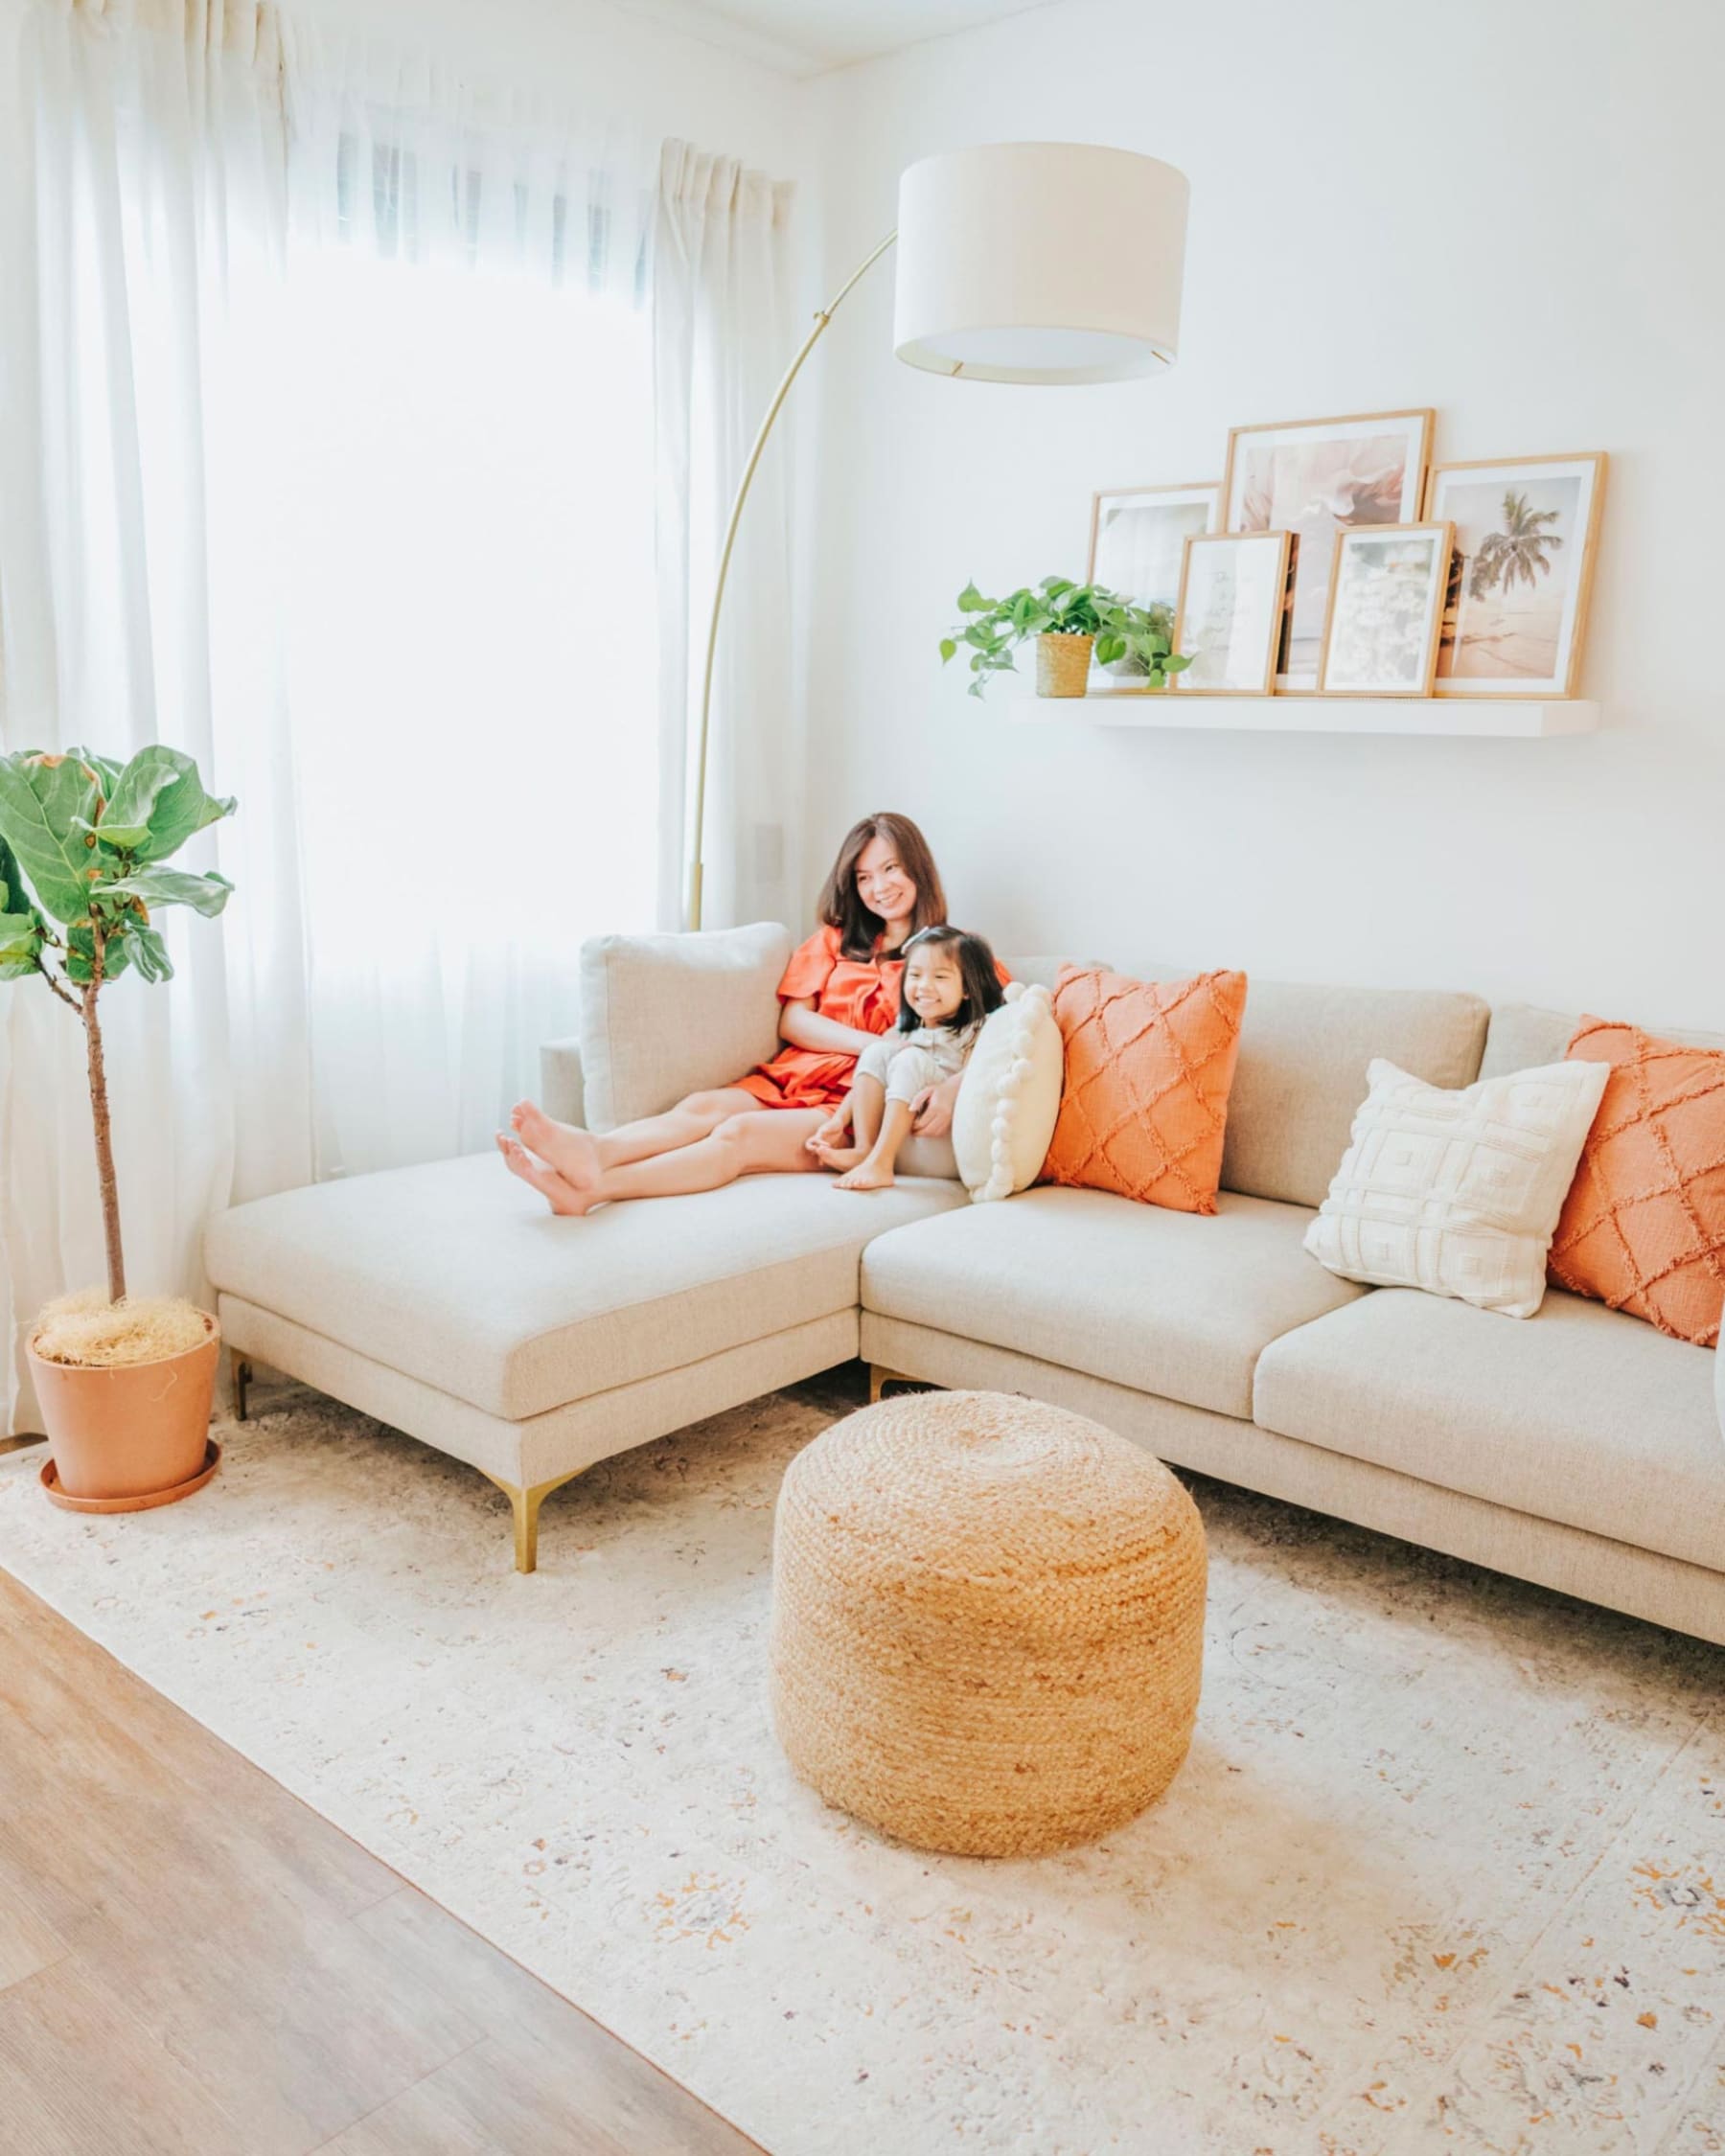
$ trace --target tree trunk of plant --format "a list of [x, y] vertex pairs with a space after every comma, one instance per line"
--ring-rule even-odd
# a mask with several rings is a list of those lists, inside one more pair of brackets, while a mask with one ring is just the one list
[[97, 1007], [101, 980], [102, 944], [98, 936], [96, 977], [84, 991], [82, 1015], [86, 1035], [88, 1080], [94, 1130], [106, 1254], [107, 1285], [110, 1302], [124, 1300], [126, 1292], [123, 1246], [102, 1035]]

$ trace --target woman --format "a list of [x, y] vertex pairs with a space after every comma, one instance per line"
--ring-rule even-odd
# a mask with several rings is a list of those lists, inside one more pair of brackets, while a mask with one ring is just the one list
[[[730, 1086], [691, 1094], [669, 1111], [597, 1135], [554, 1120], [531, 1102], [519, 1102], [511, 1116], [516, 1135], [499, 1133], [496, 1142], [510, 1170], [544, 1196], [557, 1214], [579, 1214], [605, 1201], [706, 1191], [747, 1174], [816, 1170], [823, 1165], [808, 1143], [847, 1093], [858, 1054], [898, 1021], [902, 946], [918, 930], [945, 921], [945, 895], [927, 841], [908, 817], [885, 813], [862, 819], [845, 837], [820, 899], [820, 929], [793, 954], [779, 984], [781, 1051]], [[923, 1096], [913, 1128], [922, 1135], [947, 1133], [959, 1080], [955, 1077]]]

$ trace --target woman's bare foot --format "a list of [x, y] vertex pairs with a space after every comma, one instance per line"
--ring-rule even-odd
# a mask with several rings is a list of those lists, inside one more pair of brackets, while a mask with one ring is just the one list
[[840, 1178], [835, 1187], [843, 1190], [868, 1190], [891, 1187], [895, 1181], [891, 1167], [866, 1159]]
[[853, 1169], [861, 1164], [867, 1157], [865, 1150], [853, 1144], [849, 1146], [821, 1141], [817, 1133], [809, 1142], [809, 1147], [827, 1168], [839, 1171]]
[[533, 1101], [522, 1099], [511, 1111], [511, 1124], [521, 1141], [579, 1191], [590, 1189], [598, 1181], [601, 1170], [595, 1140], [587, 1132], [551, 1118]]
[[559, 1171], [533, 1158], [516, 1137], [499, 1131], [494, 1138], [497, 1148], [510, 1171], [545, 1198], [554, 1213], [563, 1216], [583, 1216], [596, 1199], [591, 1191], [578, 1189]]

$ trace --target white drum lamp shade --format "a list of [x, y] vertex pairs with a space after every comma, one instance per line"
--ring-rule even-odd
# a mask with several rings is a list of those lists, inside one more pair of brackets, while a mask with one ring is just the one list
[[1026, 143], [986, 145], [931, 157], [908, 168], [901, 176], [894, 342], [900, 359], [930, 372], [997, 382], [1068, 384], [1109, 381], [1149, 375], [1173, 362], [1177, 353], [1188, 187], [1178, 169], [1139, 153], [1093, 145]]

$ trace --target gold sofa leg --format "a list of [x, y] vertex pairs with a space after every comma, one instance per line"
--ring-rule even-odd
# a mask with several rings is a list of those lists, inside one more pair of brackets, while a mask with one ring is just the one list
[[869, 1367], [869, 1404], [878, 1404], [884, 1396], [884, 1388], [889, 1383], [912, 1385], [922, 1389], [938, 1389], [928, 1383], [885, 1366], [871, 1364]]
[[531, 1574], [537, 1568], [537, 1545], [540, 1509], [544, 1498], [586, 1470], [577, 1469], [526, 1488], [512, 1484], [501, 1478], [481, 1470], [510, 1500], [513, 1513], [516, 1571]]

